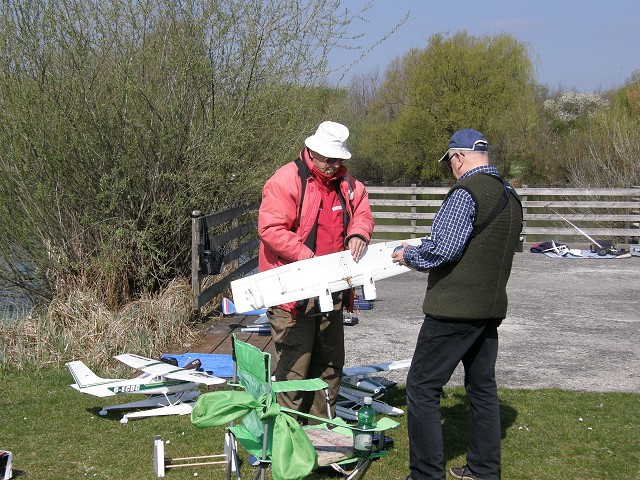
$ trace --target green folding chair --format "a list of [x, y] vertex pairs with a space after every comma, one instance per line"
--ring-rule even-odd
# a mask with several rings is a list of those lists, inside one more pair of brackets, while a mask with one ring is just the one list
[[[275, 382], [271, 378], [271, 355], [247, 343], [240, 341], [232, 334], [234, 370], [233, 381], [229, 383], [235, 390], [210, 392], [199, 396], [191, 415], [192, 424], [201, 428], [229, 424], [225, 437], [227, 456], [227, 480], [234, 474], [237, 479], [241, 479], [238, 458], [238, 443], [256, 459], [255, 465], [257, 469], [253, 478], [263, 478], [270, 468], [273, 480], [299, 480], [305, 478], [317, 468], [330, 466], [342, 474], [345, 480], [363, 478], [373, 461], [385, 455], [384, 444], [384, 432], [400, 424], [386, 417], [378, 419], [374, 432], [378, 434], [378, 440], [368, 458], [356, 458], [353, 453], [353, 433], [359, 429], [339, 418], [329, 419], [306, 414], [280, 406], [276, 400], [276, 393], [288, 391], [312, 391], [325, 390], [328, 397], [328, 385], [320, 379]], [[300, 416], [317, 423], [302, 427], [297, 420]]]

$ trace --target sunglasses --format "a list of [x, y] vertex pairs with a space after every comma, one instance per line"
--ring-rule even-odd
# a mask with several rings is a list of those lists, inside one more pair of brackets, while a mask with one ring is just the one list
[[456, 156], [460, 155], [464, 157], [465, 156], [463, 153], [459, 152], [452, 152], [449, 156], [447, 160], [449, 162], [451, 162]]
[[329, 158], [323, 157], [319, 155], [312, 157], [322, 163], [331, 164], [342, 164], [345, 160], [346, 159], [334, 158]]

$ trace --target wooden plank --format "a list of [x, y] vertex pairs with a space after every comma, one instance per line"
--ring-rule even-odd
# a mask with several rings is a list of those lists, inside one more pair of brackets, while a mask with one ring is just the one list
[[226, 336], [217, 334], [205, 334], [198, 342], [197, 344], [187, 349], [184, 353], [188, 352], [201, 353], [220, 353], [217, 351], [219, 348], [221, 343], [225, 340]]
[[[640, 196], [640, 189], [636, 188], [556, 188], [534, 187], [517, 187], [516, 190], [519, 195], [558, 196]], [[450, 187], [395, 187], [373, 186], [366, 186], [367, 192], [371, 195], [389, 195], [404, 194], [409, 195], [413, 194], [420, 195], [444, 195], [449, 191]]]
[[[533, 201], [529, 200], [522, 201], [523, 206], [529, 207], [546, 208], [556, 208], [558, 209], [569, 208], [573, 209], [578, 208], [626, 209], [636, 209], [640, 207], [639, 202], [627, 201], [621, 201], [617, 202], [597, 200], [587, 201], [577, 201], [561, 200], [545, 201], [537, 200]], [[611, 217], [615, 217], [614, 213]]]
[[226, 276], [207, 288], [198, 296], [196, 305], [198, 309], [200, 309], [226, 288], [227, 288], [232, 280], [243, 275], [256, 268], [258, 264], [258, 258], [255, 257], [250, 260], [233, 271]]
[[238, 247], [228, 252], [224, 257], [224, 263], [227, 264], [245, 257], [255, 255], [258, 250], [260, 242], [260, 240], [257, 236], [250, 239], [246, 242], [241, 243]]
[[640, 189], [636, 188], [552, 188], [530, 187], [522, 187], [520, 188], [516, 188], [517, 194], [522, 195], [547, 196], [614, 196], [627, 197], [640, 196]]
[[[603, 214], [563, 214], [563, 216], [574, 223], [579, 222], [622, 222], [626, 221], [631, 222], [635, 222], [640, 221], [640, 215], [612, 214], [607, 215]], [[562, 222], [566, 222], [556, 214], [527, 214], [523, 217], [527, 220], [551, 221]]]
[[249, 233], [255, 233], [257, 229], [257, 221], [253, 221], [251, 222], [242, 224], [227, 231], [218, 235], [212, 237], [210, 242], [214, 245], [225, 245], [232, 241], [244, 236]]
[[[561, 214], [568, 220], [574, 222], [636, 222], [640, 221], [640, 215], [636, 214], [627, 215], [614, 213], [610, 214], [576, 214]], [[430, 213], [390, 212], [373, 212], [373, 218], [378, 219], [385, 219], [389, 218], [393, 219], [412, 220], [432, 220], [436, 217], [436, 212]], [[527, 213], [524, 217], [525, 220], [531, 220], [563, 222], [565, 221], [555, 213]]]
[[417, 220], [422, 219], [427, 220], [431, 220], [435, 218], [436, 212], [430, 213], [421, 213], [399, 212], [376, 212], [372, 212], [374, 219], [398, 219]]
[[442, 203], [442, 199], [432, 200], [412, 200], [408, 199], [404, 200], [370, 199], [370, 206], [392, 206], [415, 207], [439, 207]]
[[418, 226], [388, 225], [384, 225], [376, 224], [374, 228], [374, 233], [431, 233], [431, 226]]
[[270, 334], [262, 334], [241, 332], [241, 328], [247, 325], [251, 325], [256, 320], [257, 316], [234, 315], [212, 320], [203, 328], [203, 334], [197, 343], [184, 351], [200, 353], [227, 354], [232, 354], [231, 334], [235, 333], [238, 338], [259, 348], [263, 351], [267, 351], [272, 354], [274, 353], [274, 348]]
[[366, 186], [367, 191], [370, 195], [373, 194], [393, 194], [391, 195], [400, 194], [405, 194], [409, 195], [414, 194], [421, 195], [419, 194], [428, 195], [428, 194], [445, 195], [449, 191], [450, 187], [395, 187], [373, 186]]
[[[202, 353], [222, 353], [218, 351], [234, 329], [232, 325], [243, 325], [252, 321], [256, 317], [250, 317], [237, 315], [219, 318], [211, 320], [207, 323], [203, 329], [203, 334], [198, 343], [190, 348], [190, 351]], [[230, 351], [224, 353], [231, 353]]]
[[211, 227], [219, 224], [227, 222], [236, 218], [244, 214], [252, 211], [257, 209], [260, 202], [255, 202], [250, 204], [244, 205], [226, 210], [224, 211], [206, 215], [207, 224]]
[[255, 346], [261, 350], [265, 351], [272, 340], [271, 334], [260, 334], [252, 333], [247, 340], [247, 342]]
[[[374, 233], [395, 233], [400, 232], [405, 233], [428, 234], [432, 231], [430, 226], [407, 226], [391, 225], [387, 226], [383, 225], [376, 225], [374, 229]], [[634, 228], [627, 229], [617, 228], [590, 228], [588, 232], [589, 236], [612, 236], [627, 237], [640, 236], [640, 229]], [[536, 234], [569, 235], [575, 236], [580, 235], [575, 228], [542, 227], [534, 227], [526, 225], [523, 229], [523, 234]]]
[[[640, 235], [640, 230], [638, 229], [597, 228], [589, 228], [587, 232], [589, 236], [597, 239], [599, 237], [632, 237]], [[523, 230], [523, 234], [533, 234], [556, 235], [581, 236], [577, 230], [573, 228], [558, 228], [534, 227], [526, 226]]]

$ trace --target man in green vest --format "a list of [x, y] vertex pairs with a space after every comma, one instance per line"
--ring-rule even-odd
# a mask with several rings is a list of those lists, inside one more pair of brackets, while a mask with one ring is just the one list
[[500, 452], [501, 428], [495, 369], [498, 347], [498, 327], [508, 312], [506, 286], [511, 271], [513, 258], [522, 228], [522, 207], [516, 192], [490, 163], [487, 140], [479, 131], [464, 128], [454, 133], [440, 162], [446, 162], [457, 182], [448, 193], [433, 222], [431, 234], [416, 247], [407, 245], [393, 254], [393, 261], [423, 271], [429, 271], [426, 294], [423, 302], [424, 322], [421, 328], [407, 379], [408, 427], [410, 446], [410, 475], [406, 480], [444, 480], [445, 472], [440, 405], [442, 390], [459, 363], [463, 363], [465, 388], [471, 405], [471, 414], [466, 465], [449, 469], [453, 478], [469, 480], [496, 480], [500, 478]]

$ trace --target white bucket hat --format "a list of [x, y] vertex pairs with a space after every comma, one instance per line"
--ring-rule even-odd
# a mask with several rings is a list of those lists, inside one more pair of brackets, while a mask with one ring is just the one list
[[349, 136], [349, 131], [347, 127], [339, 123], [328, 121], [324, 121], [318, 127], [316, 133], [305, 140], [305, 145], [310, 149], [328, 158], [351, 159], [351, 154], [346, 146], [346, 142]]

